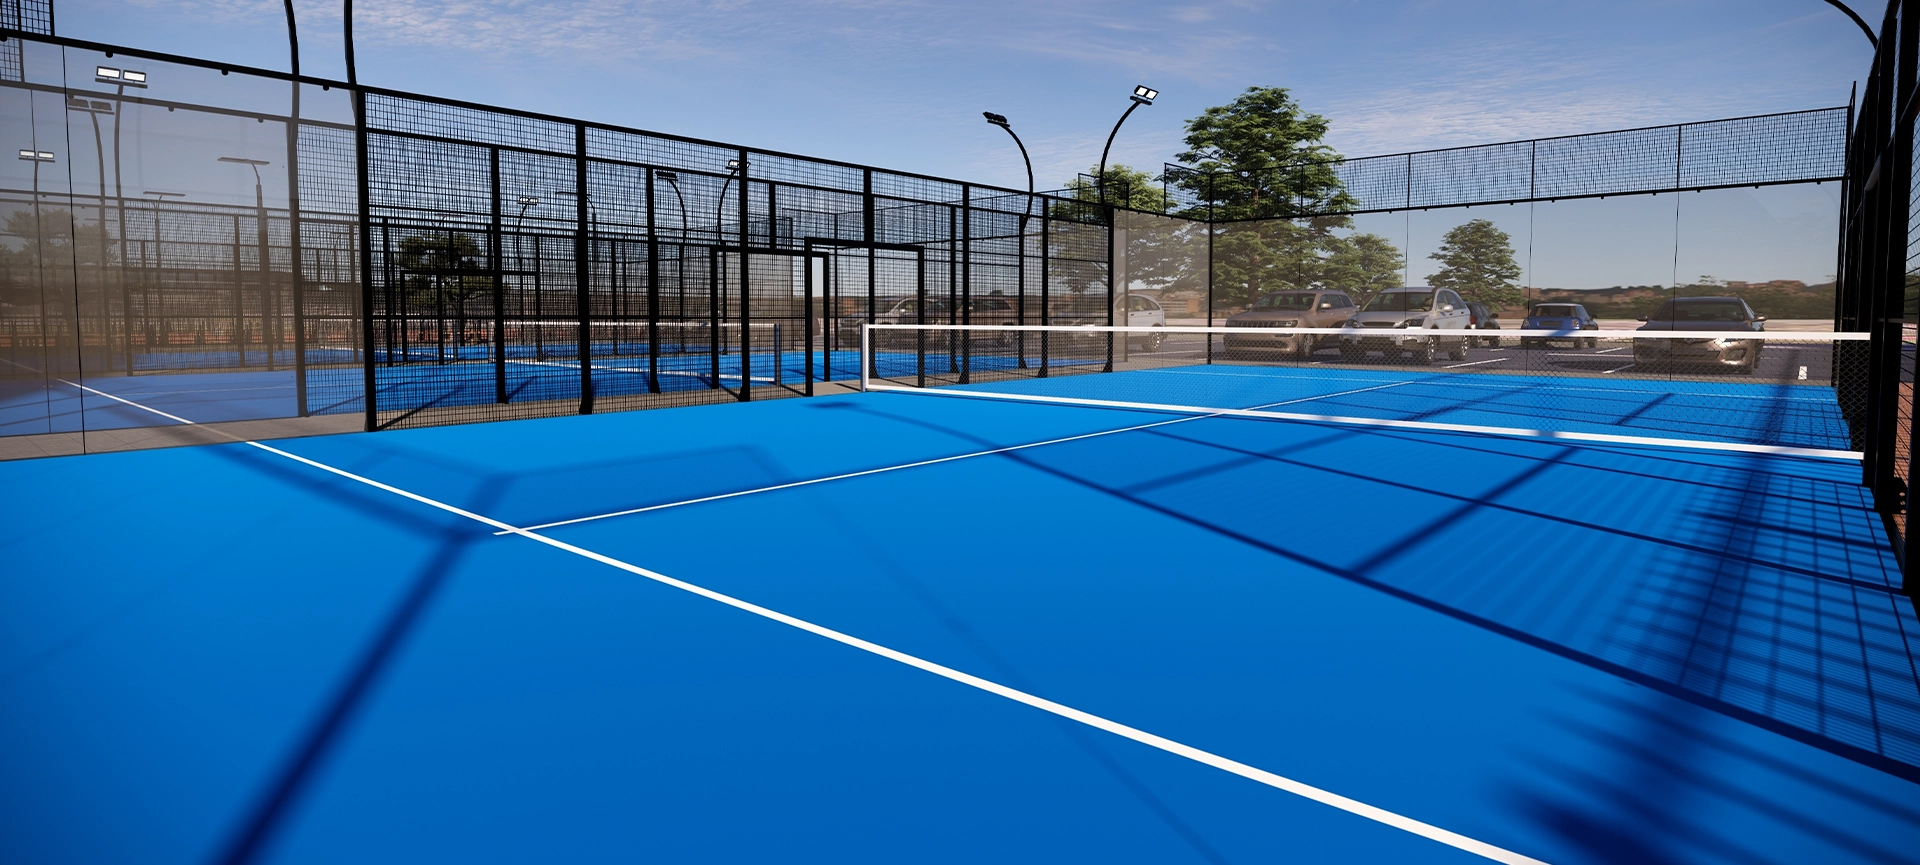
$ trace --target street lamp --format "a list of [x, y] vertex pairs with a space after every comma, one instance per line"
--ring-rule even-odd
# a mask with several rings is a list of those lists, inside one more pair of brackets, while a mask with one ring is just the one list
[[655, 176], [668, 183], [675, 193], [682, 217], [682, 231], [683, 241], [687, 236], [689, 222], [684, 198], [677, 184], [679, 178], [676, 172], [664, 170], [656, 170]]
[[[217, 158], [217, 162], [244, 165], [252, 169], [255, 178], [257, 239], [262, 298], [262, 314], [264, 318], [270, 315], [269, 311], [271, 294], [268, 285], [268, 275], [270, 263], [267, 220], [262, 181], [258, 168], [272, 164], [268, 161], [239, 157], [224, 156]], [[277, 346], [274, 330], [270, 328], [263, 338], [266, 342], [266, 353], [269, 371], [274, 368], [274, 352]], [[245, 365], [246, 353], [245, 334], [236, 332], [236, 339], [241, 365]], [[236, 299], [240, 296], [241, 287], [236, 284]], [[235, 242], [237, 247], [239, 239], [236, 234]]]
[[[728, 187], [736, 174], [740, 173], [745, 166], [745, 162], [739, 158], [728, 159], [726, 166], [729, 173], [724, 182], [716, 204], [716, 239], [723, 239], [724, 233], [724, 224], [722, 220], [723, 211]], [[740, 242], [743, 247], [747, 245], [748, 239], [743, 235]]]
[[[1025, 233], [1031, 214], [1034, 189], [1034, 179], [1029, 156], [1022, 141], [1011, 128], [1010, 123], [1005, 116], [991, 112], [983, 112], [983, 116], [989, 123], [1005, 130], [1012, 137], [1020, 151], [1026, 168], [1028, 187], [1026, 206], [1018, 224], [1018, 253], [1016, 257], [1017, 312], [1016, 323], [1025, 326], [1025, 262], [1026, 258]], [[1025, 331], [1017, 336], [1019, 343], [1017, 366], [1022, 369], [1026, 367], [1025, 346]]]
[[[99, 122], [100, 114], [117, 115], [116, 103], [100, 100], [91, 100], [78, 95], [69, 95], [66, 104], [68, 110], [87, 114], [91, 122], [96, 145], [97, 167], [100, 186], [98, 195], [100, 238], [99, 286], [100, 292], [100, 327], [110, 359], [112, 351], [112, 329], [110, 303], [105, 296], [105, 271], [111, 256], [107, 226], [107, 202], [105, 176], [105, 154]], [[116, 122], [116, 152], [118, 126]], [[124, 223], [121, 234], [124, 239]], [[129, 371], [132, 362], [129, 356]], [[124, 298], [124, 279], [122, 285]], [[120, 272], [124, 278], [124, 269]]]
[[1096, 179], [1099, 191], [1099, 201], [1103, 206], [1106, 202], [1106, 183], [1105, 170], [1111, 146], [1121, 126], [1134, 110], [1143, 105], [1151, 105], [1158, 95], [1158, 91], [1139, 84], [1130, 96], [1131, 104], [1116, 123], [1107, 140], [1100, 162]]

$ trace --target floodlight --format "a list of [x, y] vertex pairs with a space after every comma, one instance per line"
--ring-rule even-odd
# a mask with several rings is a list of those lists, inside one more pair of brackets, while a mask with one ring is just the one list
[[1134, 89], [1132, 98], [1136, 101], [1146, 104], [1151, 104], [1158, 96], [1157, 90], [1152, 89], [1144, 85], [1139, 85]]
[[531, 196], [520, 196], [516, 199], [518, 204], [529, 207], [538, 205], [540, 201], [539, 197]]
[[743, 161], [737, 158], [727, 160], [726, 167], [730, 172], [739, 170], [743, 166]]
[[50, 152], [33, 150], [34, 149], [20, 149], [18, 158], [25, 161], [48, 162], [54, 161], [54, 154]]
[[132, 86], [145, 86], [147, 79], [147, 74], [141, 71], [125, 70], [122, 75], [122, 79], [128, 84]]
[[75, 95], [70, 95], [67, 102], [66, 107], [70, 110], [93, 113], [104, 113], [111, 114], [114, 110], [111, 102], [99, 100], [91, 100]]
[[1010, 128], [1009, 121], [1005, 116], [991, 112], [982, 112], [988, 123], [995, 125]]
[[656, 170], [655, 176], [660, 179], [670, 183], [676, 182], [678, 178], [677, 172], [662, 170]]
[[235, 157], [217, 157], [217, 161], [227, 163], [243, 164], [253, 166], [266, 166], [271, 164], [269, 161]]
[[36, 154], [39, 161], [52, 162], [55, 158], [53, 152], [41, 151]]
[[100, 79], [121, 80], [122, 76], [122, 70], [110, 67], [99, 66], [96, 69], [96, 77]]
[[168, 191], [154, 191], [150, 190], [142, 192], [145, 195], [154, 196], [159, 200], [163, 200], [167, 197], [185, 197], [185, 193], [172, 192]]

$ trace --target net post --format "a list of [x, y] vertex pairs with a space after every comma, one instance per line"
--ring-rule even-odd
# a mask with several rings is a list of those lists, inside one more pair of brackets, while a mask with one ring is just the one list
[[861, 323], [860, 357], [858, 362], [861, 370], [860, 381], [860, 392], [868, 392], [868, 387], [871, 359], [870, 348], [871, 340], [870, 331], [871, 323]]

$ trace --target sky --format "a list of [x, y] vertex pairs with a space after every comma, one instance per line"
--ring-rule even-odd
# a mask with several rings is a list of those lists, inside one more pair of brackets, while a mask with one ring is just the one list
[[[1158, 102], [1134, 112], [1114, 144], [1113, 161], [1150, 170], [1178, 157], [1186, 120], [1254, 86], [1288, 87], [1304, 108], [1331, 121], [1327, 144], [1352, 157], [1844, 105], [1872, 53], [1857, 25], [1821, 0], [1356, 0], [1145, 3], [1136, 0], [938, 3], [921, 0], [602, 0], [358, 0], [355, 27], [360, 81], [391, 88], [1013, 188], [1026, 185], [1019, 154], [1005, 133], [982, 120], [984, 109], [1008, 116], [1032, 153], [1038, 189], [1054, 189], [1093, 166], [1135, 83], [1159, 89]], [[1441, 233], [1468, 218], [1490, 217], [1513, 238], [1529, 284], [1584, 288], [1691, 281], [1706, 273], [1723, 279], [1827, 281], [1833, 269], [1838, 192], [1831, 185], [1761, 190], [1367, 217], [1360, 220], [1407, 252], [1409, 284], [1424, 283]], [[281, 0], [57, 0], [57, 29], [64, 36], [275, 69], [289, 66]], [[304, 73], [344, 80], [341, 3], [297, 0]], [[230, 170], [228, 198], [251, 198], [250, 177]]]
[[[1102, 144], [1136, 83], [1158, 88], [1161, 99], [1133, 114], [1113, 146], [1113, 161], [1152, 169], [1181, 152], [1184, 121], [1252, 86], [1281, 86], [1331, 122], [1328, 144], [1357, 156], [1841, 105], [1871, 58], [1870, 45], [1854, 23], [1821, 0], [1297, 0], [1167, 3], [1109, 0], [932, 2], [928, 0], [602, 0], [362, 0], [355, 4], [359, 77], [368, 84], [1009, 187], [1025, 187], [1024, 172], [1011, 140], [979, 116], [987, 109], [1008, 116], [1032, 153], [1039, 189], [1057, 188], [1098, 161]], [[56, 0], [59, 32], [66, 36], [276, 69], [288, 68], [284, 13], [280, 0]], [[296, 0], [305, 73], [344, 79], [340, 3]], [[1869, 21], [1878, 11], [1852, 0]]]

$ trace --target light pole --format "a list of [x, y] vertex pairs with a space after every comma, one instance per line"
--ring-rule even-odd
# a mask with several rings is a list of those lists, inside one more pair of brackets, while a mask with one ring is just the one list
[[[44, 280], [46, 242], [41, 220], [40, 194], [38, 184], [41, 164], [55, 162], [55, 156], [53, 152], [35, 149], [19, 149], [19, 159], [32, 162], [32, 205], [34, 224], [34, 260], [35, 282], [40, 294], [40, 313], [42, 360], [43, 366], [51, 366], [46, 355], [47, 343], [52, 341]], [[77, 308], [75, 314], [77, 333]]]
[[[1028, 193], [1024, 211], [1018, 222], [1018, 252], [1016, 258], [1016, 293], [1017, 297], [1016, 324], [1026, 325], [1025, 283], [1025, 261], [1026, 257], [1025, 232], [1032, 210], [1034, 187], [1034, 178], [1029, 156], [1022, 141], [1011, 128], [1010, 123], [1005, 116], [991, 112], [983, 112], [983, 116], [989, 123], [1005, 130], [1012, 137], [1020, 151], [1025, 165], [1028, 182]], [[1026, 368], [1025, 347], [1025, 331], [1020, 331], [1017, 336], [1017, 368]]]
[[[535, 301], [534, 322], [533, 327], [536, 345], [536, 359], [544, 359], [543, 323], [540, 319], [543, 307], [542, 286], [539, 271], [538, 241], [536, 237], [535, 267], [533, 274]], [[540, 204], [540, 198], [533, 196], [519, 196], [516, 201], [521, 207], [515, 222], [515, 244], [518, 267], [523, 277], [526, 270], [524, 248], [523, 219], [529, 209]], [[521, 307], [522, 327], [525, 327], [526, 315], [524, 300], [524, 293], [521, 292]]]
[[[258, 168], [272, 164], [268, 161], [239, 157], [217, 157], [218, 162], [246, 165], [252, 169], [255, 178], [257, 242], [262, 299], [263, 324], [273, 313], [268, 282], [269, 269], [270, 265], [267, 220], [262, 183]], [[277, 343], [274, 330], [270, 329], [263, 334], [269, 371], [274, 368], [274, 353]], [[236, 337], [242, 367], [245, 365], [247, 334], [237, 332]], [[236, 299], [241, 297], [241, 286], [236, 285]]]
[[113, 144], [116, 210], [122, 256], [120, 271], [120, 286], [122, 295], [125, 337], [125, 361], [128, 373], [132, 372], [132, 344], [133, 314], [126, 282], [126, 205], [123, 193], [121, 164], [122, 114], [124, 110], [125, 89], [130, 86], [143, 89], [147, 87], [147, 74], [141, 71], [96, 65], [96, 82], [113, 84], [116, 88], [114, 103], [114, 139]]
[[[153, 215], [154, 254], [151, 268], [143, 254], [143, 273], [151, 272], [151, 278], [142, 280], [143, 295], [149, 316], [149, 328], [154, 312], [154, 297], [162, 298], [159, 304], [159, 336], [161, 341], [170, 344], [170, 333], [164, 313], [164, 292], [153, 290], [160, 270], [164, 268], [164, 258], [161, 245], [160, 204], [168, 197], [185, 197], [184, 193], [148, 190], [142, 194], [155, 197], [151, 204]], [[150, 349], [156, 344], [153, 334], [149, 333], [147, 341]]]
[[[716, 204], [716, 241], [724, 241], [724, 223], [722, 219], [723, 211], [726, 200], [727, 189], [744, 164], [740, 158], [728, 159], [726, 166], [729, 172], [724, 182]], [[747, 238], [743, 235], [740, 242], [743, 247], [747, 244]]]
[[684, 324], [685, 304], [684, 260], [686, 253], [686, 243], [690, 226], [689, 219], [683, 195], [677, 184], [678, 176], [676, 172], [663, 170], [656, 170], [656, 177], [665, 180], [675, 193], [682, 219], [682, 243], [676, 254], [676, 274], [677, 298], [676, 315]]
[[1099, 203], [1106, 205], [1106, 184], [1105, 169], [1112, 144], [1120, 128], [1133, 111], [1143, 105], [1151, 105], [1158, 95], [1156, 90], [1141, 85], [1136, 87], [1130, 97], [1131, 103], [1129, 107], [1121, 116], [1111, 131], [1102, 154], [1096, 178], [1099, 192]]
[[[98, 195], [100, 243], [100, 257], [97, 273], [96, 288], [100, 295], [100, 320], [101, 332], [108, 358], [112, 355], [112, 327], [110, 315], [110, 306], [105, 297], [105, 272], [111, 255], [107, 225], [107, 213], [105, 173], [105, 154], [99, 122], [100, 114], [115, 114], [114, 103], [88, 99], [78, 95], [69, 95], [66, 105], [68, 110], [87, 114], [90, 119], [96, 145], [97, 167], [100, 186]], [[77, 253], [78, 241], [76, 236], [75, 248]], [[76, 323], [79, 317], [76, 308]], [[84, 370], [84, 350], [82, 365]], [[76, 287], [76, 305], [78, 300]]]

